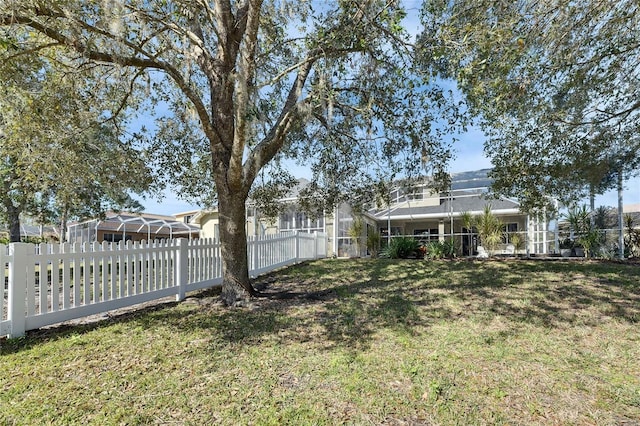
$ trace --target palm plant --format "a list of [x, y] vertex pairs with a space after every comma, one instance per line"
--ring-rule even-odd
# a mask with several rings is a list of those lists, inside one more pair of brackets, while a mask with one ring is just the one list
[[360, 257], [361, 251], [360, 253], [360, 248], [364, 226], [364, 222], [360, 217], [356, 217], [347, 232], [349, 237], [353, 239], [354, 241], [356, 253], [356, 257]]
[[375, 231], [371, 231], [367, 236], [366, 244], [369, 252], [372, 258], [377, 257], [380, 249], [381, 241], [381, 236], [379, 232]]
[[483, 246], [487, 249], [491, 256], [502, 240], [503, 230], [502, 232], [503, 225], [502, 221], [492, 213], [491, 204], [486, 204], [482, 214], [476, 218], [475, 224]]
[[516, 251], [517, 251], [521, 250], [524, 246], [524, 240], [521, 234], [516, 233], [512, 233], [514, 234], [509, 235], [509, 242], [515, 247]]
[[593, 250], [600, 242], [600, 233], [596, 230], [594, 228], [591, 221], [591, 215], [586, 205], [581, 206], [570, 209], [565, 216], [570, 225], [571, 229], [574, 233], [577, 248], [583, 247], [584, 251], [584, 255], [588, 257]]
[[470, 212], [464, 211], [460, 215], [463, 226], [468, 230], [469, 236], [469, 255], [471, 255], [473, 251], [473, 247], [472, 243], [473, 239], [473, 233], [474, 219]]

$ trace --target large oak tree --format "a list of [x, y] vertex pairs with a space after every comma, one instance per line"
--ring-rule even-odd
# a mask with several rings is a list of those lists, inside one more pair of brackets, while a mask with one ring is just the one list
[[54, 1], [6, 0], [0, 10], [0, 23], [7, 29], [28, 28], [59, 48], [66, 49], [68, 64], [80, 69], [89, 65], [111, 70], [111, 79], [123, 82], [122, 104], [143, 96], [159, 115], [151, 143], [170, 181], [184, 183], [182, 192], [218, 204], [223, 273], [223, 301], [232, 305], [255, 293], [249, 281], [246, 248], [245, 203], [252, 188], [269, 186], [275, 180], [262, 176], [265, 170], [283, 171], [282, 160], [288, 157], [310, 164], [315, 174], [314, 188], [322, 193], [321, 200], [337, 201], [348, 187], [381, 181], [401, 171], [406, 176], [426, 165], [441, 171], [450, 151], [438, 136], [450, 123], [434, 124], [438, 113], [455, 114], [444, 93], [412, 69], [412, 39], [401, 26], [406, 14], [397, 0], [314, 2], [277, 0], [157, 1]]

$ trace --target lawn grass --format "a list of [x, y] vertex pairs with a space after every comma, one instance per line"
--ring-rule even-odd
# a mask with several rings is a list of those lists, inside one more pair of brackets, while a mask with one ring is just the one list
[[244, 308], [221, 308], [213, 291], [201, 293], [182, 303], [168, 303], [92, 324], [37, 331], [19, 339], [0, 341], [0, 424], [268, 424], [398, 424], [441, 424], [446, 425], [517, 424], [640, 425], [640, 266], [601, 262], [531, 261], [467, 261], [443, 262], [356, 259], [318, 261], [293, 267], [259, 279], [256, 283], [267, 296]]

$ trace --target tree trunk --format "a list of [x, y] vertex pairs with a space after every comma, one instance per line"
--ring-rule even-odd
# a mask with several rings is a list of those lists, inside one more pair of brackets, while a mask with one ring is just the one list
[[20, 210], [12, 206], [7, 209], [7, 216], [9, 228], [9, 236], [10, 242], [21, 242], [21, 235], [20, 229], [21, 231], [20, 220]]
[[64, 207], [60, 222], [60, 242], [62, 243], [67, 242], [67, 232], [68, 212], [68, 208]]
[[618, 240], [619, 252], [618, 254], [620, 259], [624, 259], [625, 255], [624, 226], [623, 191], [623, 185], [624, 181], [623, 176], [623, 171], [619, 169], [618, 176], [617, 186], [618, 202]]
[[218, 203], [221, 252], [223, 280], [221, 297], [224, 303], [229, 306], [240, 305], [249, 298], [258, 294], [252, 286], [249, 279], [248, 268], [245, 196], [240, 192], [236, 192], [223, 189], [219, 189]]
[[7, 179], [0, 180], [4, 194], [2, 201], [6, 215], [7, 224], [9, 228], [9, 238], [10, 242], [20, 242], [20, 222], [21, 204], [15, 205], [14, 204], [10, 195], [11, 183], [16, 180], [15, 171], [12, 169], [9, 174]]

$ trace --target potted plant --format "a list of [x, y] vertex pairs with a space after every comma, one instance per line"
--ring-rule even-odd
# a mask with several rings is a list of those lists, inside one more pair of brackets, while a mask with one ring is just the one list
[[490, 204], [484, 206], [485, 207], [482, 214], [476, 218], [477, 233], [478, 233], [482, 244], [488, 251], [489, 256], [493, 256], [494, 253], [497, 247], [501, 242], [503, 237], [503, 232], [502, 230], [503, 224], [501, 220], [493, 214]]
[[562, 257], [570, 257], [572, 252], [572, 250], [574, 247], [574, 242], [569, 238], [565, 238], [564, 240], [560, 241], [560, 253]]
[[[579, 238], [578, 242], [582, 246], [583, 250], [583, 256], [588, 257], [592, 255], [594, 251], [598, 246], [601, 242], [601, 236], [598, 230], [594, 229], [590, 229]], [[578, 255], [577, 251], [575, 255]]]

